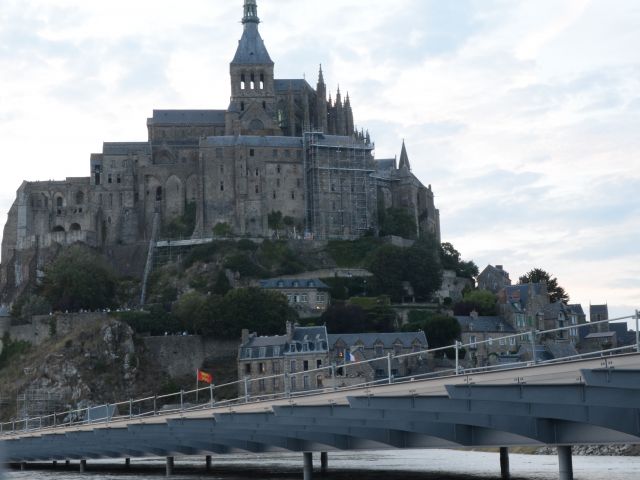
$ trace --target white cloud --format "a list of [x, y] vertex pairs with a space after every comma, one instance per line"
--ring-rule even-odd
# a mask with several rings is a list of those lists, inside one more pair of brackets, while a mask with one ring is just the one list
[[[407, 0], [371, 0], [363, 7], [361, 0], [260, 0], [261, 30], [281, 78], [305, 75], [313, 85], [321, 62], [332, 93], [338, 85], [350, 92], [357, 124], [371, 129], [381, 158], [398, 154], [401, 137], [406, 137], [414, 171], [425, 182], [433, 185], [441, 211], [443, 236], [480, 265], [503, 263], [514, 277], [537, 265], [552, 271], [576, 300], [584, 303], [605, 301], [618, 310], [640, 303], [638, 284], [625, 286], [637, 273], [627, 267], [640, 261], [633, 239], [640, 238], [637, 194], [640, 183], [640, 59], [634, 46], [640, 44], [640, 5], [634, 1], [543, 0], [539, 1], [461, 0], [454, 2]], [[4, 146], [0, 179], [0, 210], [7, 213], [13, 193], [22, 181], [87, 175], [89, 154], [100, 150], [103, 141], [145, 140], [146, 118], [154, 108], [226, 108], [229, 97], [228, 66], [241, 31], [241, 1], [184, 0], [87, 2], [78, 0], [4, 0], [0, 5], [0, 137]]]

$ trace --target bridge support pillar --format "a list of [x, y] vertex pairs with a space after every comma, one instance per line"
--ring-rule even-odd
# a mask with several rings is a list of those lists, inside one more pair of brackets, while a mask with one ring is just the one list
[[79, 468], [79, 472], [81, 473], [85, 473], [86, 471], [87, 461], [83, 459], [83, 460], [80, 461]]
[[65, 463], [65, 464], [68, 468], [70, 465], [70, 460], [66, 460]]
[[207, 455], [205, 461], [206, 459], [206, 471], [210, 471], [212, 467], [212, 457], [211, 455]]
[[53, 460], [55, 461], [52, 461], [52, 468], [55, 469], [56, 469], [57, 465], [57, 461]]
[[559, 480], [573, 480], [572, 451], [571, 446], [558, 446], [559, 474]]
[[326, 475], [328, 471], [328, 453], [326, 452], [321, 452], [320, 456], [321, 462], [321, 473], [322, 475]]
[[131, 463], [131, 459], [129, 458], [125, 458], [125, 468], [128, 469], [130, 468]]
[[304, 452], [303, 455], [304, 464], [303, 477], [304, 480], [312, 480], [313, 474], [313, 464], [312, 453], [310, 452]]
[[167, 457], [166, 460], [166, 476], [172, 476], [174, 472], [174, 457]]
[[25, 471], [27, 468], [27, 463], [25, 462], [21, 462], [20, 465], [20, 469], [21, 471]]
[[500, 458], [501, 480], [510, 480], [510, 472], [509, 455], [509, 451], [507, 447], [500, 447]]

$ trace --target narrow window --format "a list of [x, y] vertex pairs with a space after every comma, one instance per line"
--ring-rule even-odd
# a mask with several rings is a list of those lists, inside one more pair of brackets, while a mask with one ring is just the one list
[[255, 193], [258, 194], [259, 192], [259, 185], [256, 184], [255, 187]]
[[258, 177], [260, 172], [259, 173], [259, 169], [256, 169], [255, 172], [256, 177]]
[[254, 149], [250, 149], [249, 154], [251, 157], [255, 156], [255, 151]]
[[243, 74], [241, 75], [241, 79], [240, 86], [241, 90], [245, 90], [246, 86], [245, 81], [245, 75]]
[[255, 88], [255, 77], [253, 73], [252, 72], [251, 77], [250, 87], [253, 91]]
[[264, 78], [264, 74], [260, 74], [260, 89], [263, 90], [264, 88], [264, 82], [265, 82]]
[[243, 102], [241, 102], [241, 111], [244, 111], [245, 109], [245, 103]]
[[[278, 164], [276, 169], [278, 174], [282, 173], [281, 172], [281, 166]], [[276, 150], [275, 152], [277, 152]]]
[[108, 183], [111, 184], [113, 183], [112, 176], [112, 174], [108, 174]]
[[220, 191], [224, 191], [224, 182], [221, 181], [220, 184]]
[[277, 195], [276, 190], [275, 192], [274, 190], [272, 195], [273, 199], [277, 199]]
[[293, 190], [291, 193], [291, 199], [295, 200], [295, 193]]
[[263, 110], [266, 110], [267, 106], [266, 108], [266, 101], [264, 101], [262, 102]]
[[121, 175], [119, 174], [117, 174], [116, 179], [116, 183], [119, 184], [120, 184], [122, 179], [121, 180]]
[[161, 201], [162, 199], [162, 187], [160, 186], [158, 186], [156, 190], [156, 201]]

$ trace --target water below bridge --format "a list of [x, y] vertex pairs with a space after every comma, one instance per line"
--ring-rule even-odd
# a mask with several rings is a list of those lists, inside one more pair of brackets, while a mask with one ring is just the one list
[[[329, 455], [329, 473], [325, 478], [315, 474], [314, 479], [337, 480], [418, 480], [492, 480], [500, 478], [498, 454], [492, 453], [443, 450], [400, 450], [377, 452], [334, 452]], [[171, 478], [177, 480], [267, 480], [302, 479], [302, 454], [281, 454], [277, 455], [233, 455], [213, 458], [213, 470], [209, 473], [204, 473], [204, 459], [188, 458], [176, 459], [176, 474]], [[134, 480], [164, 478], [164, 462], [155, 460], [133, 460], [130, 473], [123, 470], [123, 461], [89, 462], [87, 474], [77, 473], [77, 465], [71, 465], [72, 470], [63, 470], [64, 466], [59, 465], [59, 471], [30, 470], [25, 472], [13, 471], [5, 474], [5, 480]], [[637, 480], [640, 476], [640, 457], [592, 457], [573, 456], [575, 480]], [[556, 456], [543, 456], [510, 454], [512, 480], [556, 480], [558, 476], [558, 460]], [[320, 464], [316, 455], [313, 463]]]

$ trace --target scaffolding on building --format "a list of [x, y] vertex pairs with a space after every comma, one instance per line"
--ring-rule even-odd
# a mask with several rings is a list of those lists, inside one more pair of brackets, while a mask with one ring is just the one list
[[52, 392], [50, 389], [34, 387], [30, 387], [22, 393], [17, 395], [16, 399], [17, 409], [17, 418], [28, 418], [46, 416], [54, 413], [62, 404], [62, 395], [56, 392]]
[[325, 136], [322, 132], [308, 130], [303, 133], [303, 151], [306, 199], [306, 232], [309, 237], [320, 240], [335, 239], [356, 239], [377, 228], [377, 219], [375, 214], [377, 203], [377, 190], [375, 181], [372, 176], [375, 172], [373, 157], [374, 146], [364, 141], [350, 137]]

